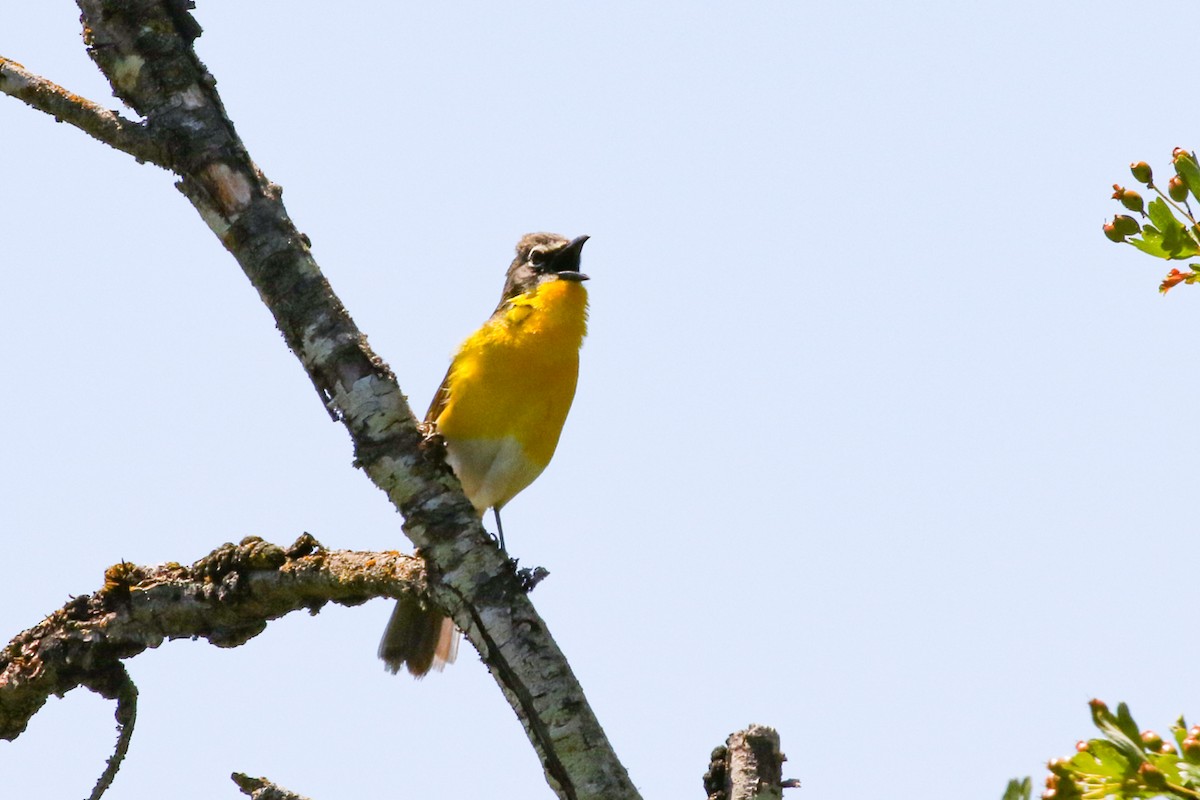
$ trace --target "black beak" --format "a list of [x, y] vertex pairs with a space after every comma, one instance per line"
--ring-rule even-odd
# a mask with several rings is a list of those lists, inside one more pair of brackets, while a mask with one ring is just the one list
[[580, 262], [581, 250], [585, 242], [590, 238], [586, 234], [573, 239], [567, 246], [555, 253], [547, 271], [557, 274], [560, 279], [579, 281], [589, 280], [588, 276], [580, 272]]

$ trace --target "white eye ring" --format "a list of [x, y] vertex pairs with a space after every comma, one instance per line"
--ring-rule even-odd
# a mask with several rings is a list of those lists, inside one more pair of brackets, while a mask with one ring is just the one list
[[527, 260], [532, 264], [536, 265], [542, 263], [546, 257], [546, 249], [540, 246], [538, 246], [531, 249]]

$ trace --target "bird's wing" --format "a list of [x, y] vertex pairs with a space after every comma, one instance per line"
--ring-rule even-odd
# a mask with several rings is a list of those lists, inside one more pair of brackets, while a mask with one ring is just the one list
[[433, 424], [441, 414], [449, 400], [450, 392], [450, 375], [454, 368], [453, 361], [433, 398], [424, 419], [426, 424]]

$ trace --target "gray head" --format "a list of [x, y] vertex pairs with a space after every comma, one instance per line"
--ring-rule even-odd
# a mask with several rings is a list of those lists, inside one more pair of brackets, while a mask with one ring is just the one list
[[570, 240], [560, 235], [548, 233], [532, 233], [524, 235], [517, 245], [515, 258], [508, 270], [501, 304], [548, 281], [557, 280], [583, 281], [589, 279], [587, 275], [580, 272], [580, 256], [582, 247], [589, 237], [585, 235]]

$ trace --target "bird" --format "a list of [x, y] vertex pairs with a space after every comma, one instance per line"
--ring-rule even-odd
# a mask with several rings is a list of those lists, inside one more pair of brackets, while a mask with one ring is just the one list
[[[553, 233], [530, 233], [519, 239], [498, 306], [485, 323], [460, 345], [425, 417], [424, 430], [443, 437], [448, 461], [480, 518], [489, 508], [494, 511], [499, 548], [506, 552], [500, 510], [543, 472], [554, 454], [576, 390], [580, 349], [587, 333], [588, 297], [583, 282], [590, 278], [579, 270], [581, 250], [588, 236], [571, 239]], [[414, 597], [398, 599], [377, 653], [392, 674], [404, 667], [417, 679], [455, 660], [459, 637], [451, 620]]]

